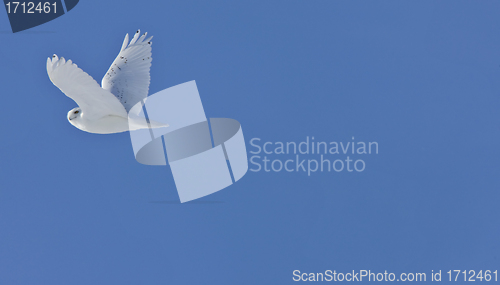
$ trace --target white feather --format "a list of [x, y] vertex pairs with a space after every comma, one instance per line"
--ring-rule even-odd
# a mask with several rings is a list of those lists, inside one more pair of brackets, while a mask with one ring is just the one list
[[[150, 77], [150, 68], [152, 60], [151, 51], [151, 37], [144, 42], [147, 32], [139, 38], [139, 30], [127, 46], [128, 34], [123, 44], [122, 49], [103, 78], [101, 84], [104, 89], [109, 91], [114, 94], [123, 105], [128, 112], [135, 104], [147, 97], [149, 91]], [[126, 44], [125, 50], [123, 48]]]
[[[122, 45], [120, 52], [102, 80], [102, 87], [91, 77], [70, 60], [66, 61], [63, 57], [59, 58], [55, 55], [47, 60], [47, 72], [51, 81], [66, 95], [75, 101], [79, 107], [72, 110], [68, 113], [68, 119], [72, 125], [84, 131], [104, 134], [121, 132], [149, 127], [148, 125], [135, 122], [129, 122], [128, 115], [129, 110], [137, 103], [147, 97], [149, 89], [150, 77], [149, 73], [152, 59], [151, 54], [151, 37], [145, 40], [147, 33], [140, 36], [138, 30], [130, 42], [128, 33]], [[153, 127], [167, 127], [167, 124], [154, 122]]]
[[96, 120], [108, 115], [113, 115], [127, 117], [127, 113], [124, 107], [115, 96], [108, 91], [100, 87], [98, 83], [89, 75], [69, 60], [66, 62], [63, 57], [59, 59], [56, 55], [51, 59], [47, 58], [47, 70], [50, 80], [67, 96], [75, 101], [81, 109], [86, 118], [92, 120]]

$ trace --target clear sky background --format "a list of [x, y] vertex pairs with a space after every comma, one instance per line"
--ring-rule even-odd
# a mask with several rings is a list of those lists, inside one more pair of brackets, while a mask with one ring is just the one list
[[[114, 0], [100, 1], [83, 0], [68, 14], [30, 30], [12, 34], [5, 11], [0, 10], [0, 75], [2, 106], [0, 114], [0, 284], [294, 284], [292, 271], [309, 272], [367, 270], [374, 272], [425, 272], [429, 280], [431, 270], [455, 270], [500, 270], [500, 192], [499, 159], [500, 119], [500, 3], [496, 1], [139, 1]], [[221, 191], [190, 203], [180, 204], [169, 167], [144, 166], [135, 161], [128, 133], [109, 135], [86, 134], [67, 123], [66, 113], [77, 105], [50, 82], [45, 69], [46, 58], [55, 54], [70, 59], [99, 82], [120, 49], [124, 35], [140, 29], [154, 35], [150, 93], [195, 79], [208, 117], [232, 117], [241, 123], [249, 152], [252, 137], [267, 141], [302, 141], [314, 135], [316, 141], [378, 141], [380, 154], [356, 156], [366, 161], [365, 172], [316, 172], [309, 177], [304, 172], [248, 172], [239, 182]]]

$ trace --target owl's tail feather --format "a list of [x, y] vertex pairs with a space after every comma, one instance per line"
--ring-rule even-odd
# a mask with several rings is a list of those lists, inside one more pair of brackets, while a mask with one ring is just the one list
[[148, 122], [145, 118], [131, 114], [129, 112], [129, 119], [128, 117], [129, 127], [129, 131], [132, 131], [142, 129], [157, 128], [161, 128], [168, 127], [169, 125], [165, 123], [149, 120], [149, 124]]

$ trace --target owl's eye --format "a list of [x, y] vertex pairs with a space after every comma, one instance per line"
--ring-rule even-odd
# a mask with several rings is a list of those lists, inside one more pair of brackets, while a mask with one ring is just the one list
[[80, 111], [75, 111], [74, 114], [78, 114], [79, 112]]

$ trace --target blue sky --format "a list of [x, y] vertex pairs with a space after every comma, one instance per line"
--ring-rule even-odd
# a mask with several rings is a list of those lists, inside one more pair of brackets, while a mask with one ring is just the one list
[[[6, 12], [0, 12], [0, 74], [3, 100], [0, 148], [0, 284], [294, 284], [292, 271], [310, 272], [368, 270], [375, 272], [425, 272], [429, 280], [431, 270], [455, 270], [499, 270], [499, 195], [500, 83], [500, 4], [495, 1], [279, 1], [82, 1], [68, 14], [30, 30], [11, 34]], [[271, 142], [303, 141], [313, 135], [316, 141], [377, 141], [379, 154], [360, 156], [367, 164], [363, 172], [317, 172], [310, 176], [302, 172], [248, 172], [240, 181], [226, 189], [191, 203], [180, 204], [169, 167], [144, 166], [135, 161], [128, 134], [98, 135], [85, 133], [68, 124], [66, 113], [77, 105], [50, 82], [45, 69], [46, 58], [55, 54], [70, 59], [99, 82], [120, 49], [124, 35], [140, 29], [154, 35], [150, 94], [195, 79], [208, 117], [230, 117], [240, 121], [248, 148], [252, 137]]]

